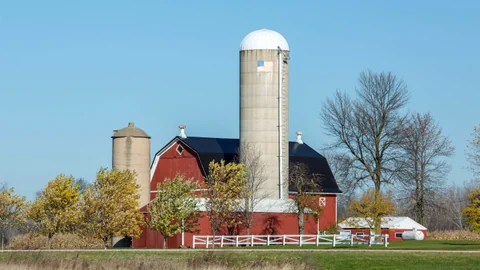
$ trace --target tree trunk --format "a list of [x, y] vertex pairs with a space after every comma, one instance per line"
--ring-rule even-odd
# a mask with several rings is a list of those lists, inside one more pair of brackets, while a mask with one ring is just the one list
[[298, 230], [300, 235], [304, 234], [304, 209], [299, 210], [297, 218], [298, 216]]
[[419, 210], [418, 222], [421, 224], [425, 223], [424, 222], [424, 209], [425, 201], [424, 203], [425, 185], [425, 168], [422, 163], [421, 170], [421, 176], [420, 195], [418, 204], [419, 208], [418, 210]]
[[250, 224], [247, 223], [246, 225], [247, 235], [250, 235]]
[[48, 233], [47, 240], [47, 249], [51, 249], [51, 238], [54, 236], [50, 233]]
[[213, 239], [212, 244], [213, 242], [212, 246], [212, 249], [215, 249], [215, 241], [216, 231], [213, 231]]
[[167, 237], [164, 236], [163, 239], [163, 249], [166, 249], [167, 247]]
[[380, 209], [378, 208], [381, 206], [381, 202], [382, 198], [381, 199], [380, 181], [379, 183], [380, 180], [377, 181], [379, 182], [375, 184], [375, 204], [374, 223], [374, 230], [375, 234], [380, 234], [381, 232], [381, 216], [378, 215]]
[[104, 244], [104, 250], [107, 250], [107, 245], [108, 239], [104, 238], [103, 240]]

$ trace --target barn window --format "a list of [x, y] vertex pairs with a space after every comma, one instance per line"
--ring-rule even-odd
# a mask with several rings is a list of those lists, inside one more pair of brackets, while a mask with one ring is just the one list
[[395, 238], [402, 238], [402, 233], [395, 233]]
[[181, 155], [183, 153], [184, 149], [182, 146], [182, 145], [179, 144], [176, 150], [179, 155]]
[[356, 235], [356, 237], [364, 237], [364, 233], [362, 232], [357, 232]]

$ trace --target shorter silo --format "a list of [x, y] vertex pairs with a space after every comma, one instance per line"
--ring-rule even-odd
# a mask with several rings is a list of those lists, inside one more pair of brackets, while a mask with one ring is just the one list
[[146, 205], [150, 200], [150, 136], [141, 129], [135, 127], [134, 123], [130, 122], [127, 127], [113, 131], [114, 133], [112, 137], [112, 167], [121, 170], [127, 169], [136, 172], [136, 181], [140, 188], [140, 197], [139, 202], [140, 206]]

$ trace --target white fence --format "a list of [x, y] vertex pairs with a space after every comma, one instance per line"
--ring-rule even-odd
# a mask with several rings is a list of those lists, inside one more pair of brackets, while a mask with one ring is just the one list
[[334, 247], [338, 244], [347, 244], [351, 246], [361, 244], [368, 244], [370, 240], [372, 245], [381, 245], [388, 246], [388, 234], [365, 235], [364, 237], [357, 236], [353, 234], [347, 235], [331, 234], [333, 235], [320, 235], [240, 235], [232, 236], [228, 235], [214, 236], [193, 236], [193, 248], [203, 247], [210, 248], [216, 246], [220, 247], [259, 246], [282, 245], [297, 245], [301, 246], [306, 244], [319, 246], [320, 245], [331, 245]]

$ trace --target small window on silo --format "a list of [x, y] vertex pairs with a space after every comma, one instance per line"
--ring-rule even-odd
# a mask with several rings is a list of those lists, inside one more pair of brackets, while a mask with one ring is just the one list
[[179, 155], [183, 155], [182, 154], [184, 150], [184, 147], [183, 149], [182, 145], [179, 144], [176, 150]]

